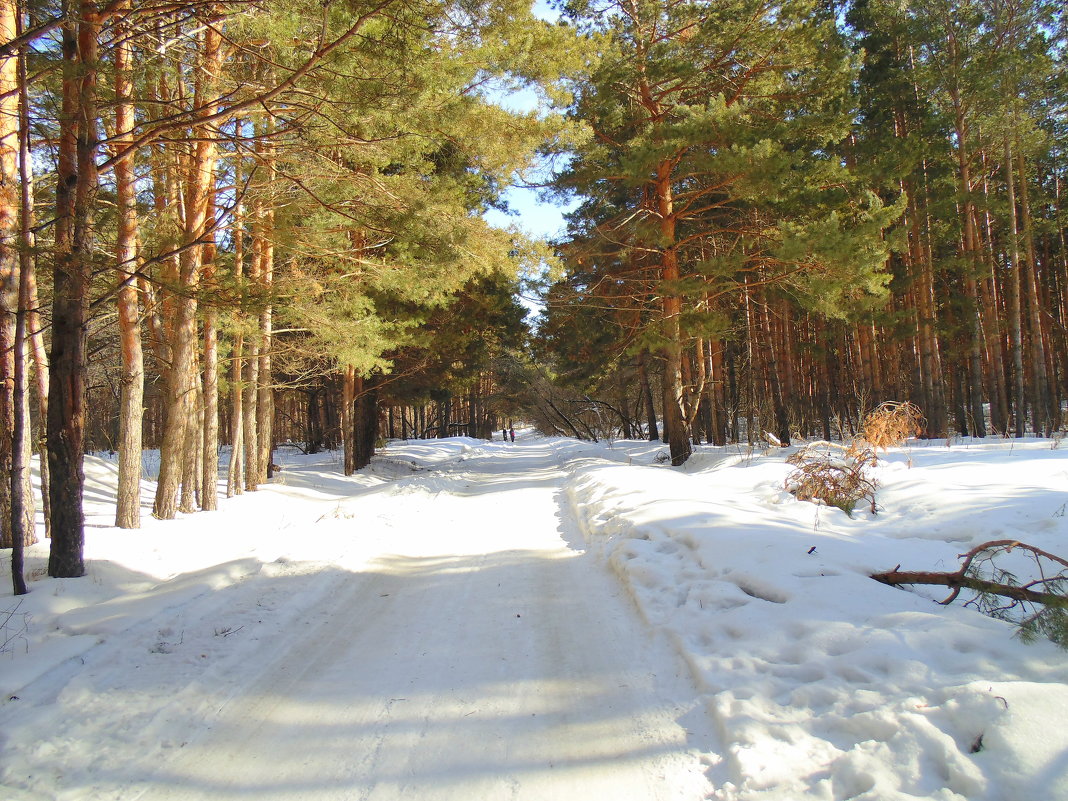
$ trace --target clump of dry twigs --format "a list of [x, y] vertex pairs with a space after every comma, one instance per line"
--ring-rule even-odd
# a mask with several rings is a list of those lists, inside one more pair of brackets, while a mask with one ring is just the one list
[[881, 450], [902, 445], [910, 438], [917, 436], [922, 432], [926, 421], [918, 407], [910, 402], [885, 401], [864, 417], [862, 427], [862, 438], [873, 447]]
[[840, 509], [851, 517], [858, 502], [863, 500], [870, 504], [871, 514], [876, 512], [876, 480], [869, 474], [877, 461], [874, 450], [864, 441], [848, 445], [822, 441], [817, 441], [802, 447], [786, 460], [796, 468], [785, 480], [785, 489], [800, 500], [817, 501]]

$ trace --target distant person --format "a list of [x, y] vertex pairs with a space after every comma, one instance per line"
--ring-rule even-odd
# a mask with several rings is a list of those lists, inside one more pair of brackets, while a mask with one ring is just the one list
[[506, 429], [502, 429], [502, 441], [507, 443], [508, 441], [508, 432]]
[[509, 433], [511, 442], [514, 443], [515, 439], [515, 432], [514, 427], [509, 429]]

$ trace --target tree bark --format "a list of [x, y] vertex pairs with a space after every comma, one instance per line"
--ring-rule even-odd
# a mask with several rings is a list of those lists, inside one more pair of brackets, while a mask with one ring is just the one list
[[1051, 436], [1053, 432], [1054, 408], [1051, 398], [1045, 339], [1045, 329], [1042, 319], [1042, 310], [1037, 272], [1038, 268], [1034, 245], [1029, 194], [1027, 183], [1026, 164], [1023, 154], [1017, 152], [1020, 187], [1019, 193], [1022, 221], [1022, 233], [1024, 240], [1024, 259], [1026, 267], [1025, 287], [1027, 295], [1028, 317], [1030, 332], [1030, 351], [1033, 380], [1032, 392], [1033, 430], [1038, 435]]
[[790, 430], [788, 417], [782, 392], [779, 361], [775, 339], [772, 328], [770, 304], [764, 299], [758, 312], [762, 329], [766, 339], [767, 358], [763, 360], [767, 370], [769, 386], [776, 423], [776, 436], [783, 446], [790, 445]]
[[[12, 340], [13, 385], [11, 395], [12, 425], [11, 429], [10, 515], [3, 523], [10, 523], [9, 542], [0, 542], [0, 546], [12, 548], [11, 566], [13, 595], [28, 593], [24, 572], [24, 547], [36, 541], [32, 498], [29, 475], [29, 445], [28, 400], [24, 346], [31, 299], [33, 267], [30, 254], [32, 205], [26, 60], [26, 46], [21, 46], [15, 56], [9, 56], [0, 63], [0, 146], [0, 264], [3, 270], [5, 305], [7, 297], [8, 270], [17, 270], [17, 285], [15, 295], [15, 322]], [[22, 33], [22, 10], [16, 0], [0, 0], [0, 35], [16, 36]], [[13, 142], [8, 116], [13, 110], [15, 135]], [[18, 255], [12, 264], [12, 251], [17, 249]], [[10, 191], [17, 185], [18, 193]]]
[[680, 279], [677, 250], [674, 244], [675, 237], [672, 192], [668, 168], [663, 166], [656, 182], [656, 200], [661, 222], [660, 228], [663, 241], [669, 243], [661, 252], [661, 279], [664, 287], [662, 309], [662, 335], [665, 343], [662, 352], [665, 363], [664, 386], [664, 424], [667, 430], [671, 465], [676, 466], [684, 464], [692, 453], [689, 429], [684, 412], [686, 391], [682, 379], [682, 361], [683, 353], [681, 323], [682, 303], [677, 291], [672, 285]]
[[[219, 432], [218, 308], [209, 304], [204, 311], [203, 332], [202, 389], [203, 431], [200, 509], [207, 511], [216, 510], [218, 506]], [[203, 270], [205, 280], [211, 285], [215, 276], [216, 247], [213, 238], [204, 245], [205, 252]], [[215, 220], [214, 188], [209, 199], [209, 220]]]
[[1010, 349], [1013, 373], [1012, 387], [1013, 391], [1014, 421], [1014, 432], [1016, 437], [1020, 438], [1024, 436], [1026, 419], [1025, 384], [1023, 361], [1021, 303], [1022, 290], [1017, 217], [1012, 151], [1012, 144], [1006, 135], [1004, 146], [1005, 171], [1009, 220], [1008, 265], [1010, 278], [1009, 318], [1010, 340]]
[[254, 491], [258, 489], [259, 482], [258, 461], [258, 408], [259, 358], [258, 337], [253, 337], [247, 348], [245, 362], [245, 374], [243, 387], [244, 449], [244, 491]]
[[378, 388], [370, 381], [357, 377], [356, 384], [355, 420], [354, 467], [357, 471], [369, 465], [374, 454], [377, 437], [378, 423]]
[[66, 3], [62, 47], [64, 59], [62, 126], [57, 174], [55, 241], [56, 257], [53, 278], [53, 306], [47, 434], [50, 477], [51, 547], [47, 574], [53, 577], [77, 577], [85, 574], [84, 558], [83, 471], [86, 388], [86, 344], [93, 247], [93, 211], [98, 184], [96, 158], [98, 149], [96, 95], [98, 76], [98, 42], [102, 19], [94, 2], [79, 2], [76, 15]]
[[648, 356], [644, 350], [635, 357], [643, 401], [646, 414], [647, 436], [648, 442], [657, 441], [660, 437], [658, 430], [654, 399], [648, 374], [647, 364]]
[[[182, 243], [186, 245], [179, 257], [179, 285], [182, 291], [174, 300], [174, 321], [170, 368], [167, 382], [167, 409], [165, 429], [160, 451], [161, 464], [153, 515], [161, 519], [171, 519], [175, 516], [179, 490], [183, 475], [189, 476], [187, 456], [183, 450], [192, 439], [187, 429], [195, 417], [197, 396], [196, 353], [197, 349], [196, 292], [201, 282], [205, 243], [212, 234], [208, 219], [217, 147], [213, 133], [204, 121], [214, 114], [218, 103], [208, 99], [214, 97], [223, 57], [221, 32], [213, 25], [202, 30], [201, 49], [197, 60], [193, 104], [199, 111], [191, 129], [195, 144], [188, 166], [182, 202], [185, 213]], [[188, 509], [190, 502], [188, 487], [181, 504]]]
[[[268, 304], [260, 315], [260, 342], [256, 413], [258, 441], [257, 454], [257, 472], [259, 481], [264, 481], [269, 476], [273, 446], [273, 429], [274, 403], [271, 361], [272, 336], [272, 308]], [[273, 244], [267, 238], [264, 242], [263, 262], [261, 270], [262, 284], [268, 292], [273, 280]], [[266, 237], [271, 236], [271, 232], [266, 231], [262, 234]], [[268, 212], [269, 217], [273, 222], [273, 212]]]
[[356, 386], [355, 368], [351, 365], [347, 365], [344, 376], [342, 390], [341, 437], [343, 445], [343, 471], [345, 476], [352, 475], [355, 469], [354, 434], [354, 405]]
[[[243, 406], [244, 390], [242, 370], [244, 338], [243, 325], [244, 316], [240, 309], [235, 314], [235, 329], [231, 369], [231, 449], [227, 480], [227, 497], [242, 494], [244, 477], [244, 410]], [[232, 233], [234, 252], [234, 277], [239, 287], [244, 285], [244, 251], [243, 208], [240, 196], [236, 202], [233, 215]], [[235, 184], [240, 184], [241, 163], [239, 158], [235, 160]]]
[[961, 218], [963, 233], [962, 243], [964, 262], [964, 279], [965, 293], [968, 300], [967, 315], [968, 346], [967, 351], [967, 406], [972, 425], [972, 434], [977, 437], [986, 437], [986, 427], [982, 396], [982, 351], [983, 341], [981, 312], [978, 302], [976, 278], [979, 272], [979, 261], [977, 257], [977, 240], [974, 222], [971, 177], [968, 149], [969, 131], [958, 81], [959, 56], [956, 37], [951, 22], [947, 19], [946, 26], [950, 32], [947, 44], [951, 67], [950, 97], [954, 112]]
[[[7, 479], [11, 477], [14, 461], [15, 414], [14, 379], [14, 346], [19, 287], [19, 247], [20, 237], [19, 214], [19, 127], [17, 54], [10, 54], [0, 61], [0, 473]], [[18, 526], [13, 516], [14, 493], [8, 480], [0, 482], [0, 546], [8, 549], [19, 539], [13, 531]], [[18, 13], [14, 0], [0, 0], [0, 40], [9, 41], [15, 38]], [[21, 569], [12, 576], [22, 577]]]
[[[136, 276], [139, 267], [137, 206], [134, 158], [117, 163], [114, 171], [117, 197], [118, 217], [116, 248], [117, 267], [116, 276], [120, 284], [116, 299], [121, 358], [117, 498], [115, 525], [120, 528], [133, 529], [140, 528], [140, 484], [142, 476], [142, 449], [144, 369]], [[116, 98], [114, 150], [125, 148], [132, 141], [135, 116], [133, 101], [132, 48], [130, 40], [130, 26], [124, 18], [130, 9], [130, 0], [124, 0], [117, 9], [124, 16], [117, 25], [114, 62]]]

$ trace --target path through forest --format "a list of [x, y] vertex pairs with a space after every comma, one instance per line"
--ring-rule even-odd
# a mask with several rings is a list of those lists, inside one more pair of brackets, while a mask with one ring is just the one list
[[[82, 720], [61, 722], [49, 739], [92, 738], [108, 743], [107, 715], [94, 725], [92, 707], [111, 697], [146, 699], [129, 727], [169, 732], [175, 739], [142, 755], [105, 749], [90, 786], [67, 786], [67, 798], [216, 799], [398, 799], [484, 801], [503, 799], [609, 801], [706, 798], [707, 724], [676, 656], [650, 632], [604, 566], [584, 551], [561, 487], [564, 476], [550, 448], [534, 444], [472, 452], [470, 458], [415, 472], [363, 497], [318, 498], [314, 513], [333, 503], [332, 521], [317, 520], [290, 504], [276, 512], [273, 524], [290, 526], [294, 536], [311, 536], [315, 525], [350, 525], [356, 540], [382, 544], [358, 571], [324, 564], [310, 571], [290, 565], [271, 580], [257, 574], [222, 593], [208, 593], [167, 612], [176, 622], [164, 629], [157, 617], [141, 634], [192, 666], [149, 673], [106, 651], [127, 648], [135, 632], [97, 645], [77, 683], [86, 702]], [[276, 634], [243, 643], [241, 661], [219, 654], [224, 605], [251, 627], [304, 603], [309, 606]], [[317, 474], [296, 468], [283, 474], [288, 492], [315, 492]], [[216, 662], [198, 673], [196, 660]], [[166, 699], [158, 709], [147, 708], [152, 699]]]

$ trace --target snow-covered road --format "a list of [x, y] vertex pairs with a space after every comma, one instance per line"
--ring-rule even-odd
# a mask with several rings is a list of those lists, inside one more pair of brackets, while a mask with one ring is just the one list
[[912, 443], [879, 456], [877, 514], [844, 512], [799, 501], [784, 490], [788, 452], [702, 446], [682, 470], [664, 466], [659, 442], [585, 443], [524, 433], [516, 444], [459, 438], [390, 443], [366, 470], [345, 478], [338, 455], [279, 451], [282, 473], [260, 491], [224, 500], [219, 510], [162, 522], [146, 516], [154, 486], [145, 482], [145, 526], [136, 532], [113, 529], [115, 465], [88, 457], [86, 578], [49, 579], [46, 542], [28, 549], [29, 596], [0, 600], [0, 801], [128, 801], [382, 799], [689, 801], [1068, 801], [1068, 666], [1051, 641], [1021, 642], [1014, 625], [929, 593], [904, 591], [871, 581], [870, 573], [901, 565], [943, 571], [970, 547], [1008, 538], [1060, 553], [1068, 536], [1068, 450], [1053, 439]]
[[[142, 632], [159, 647], [131, 667], [128, 636], [103, 642], [89, 653], [90, 670], [77, 681], [87, 708], [45, 735], [46, 742], [103, 742], [99, 761], [70, 779], [55, 777], [65, 799], [369, 799], [546, 800], [698, 799], [707, 797], [708, 728], [680, 662], [646, 627], [616, 580], [583, 548], [561, 487], [563, 475], [550, 450], [531, 446], [444, 465], [335, 503], [330, 525], [349, 527], [355, 541], [379, 543], [375, 551], [364, 550], [360, 569], [299, 569], [283, 560], [272, 579], [256, 574], [223, 593], [211, 593], [170, 611], [176, 622], [166, 630]], [[111, 740], [108, 715], [93, 724], [94, 707], [125, 688], [145, 701], [138, 717], [151, 728], [184, 735], [138, 754]], [[291, 492], [310, 491], [317, 481], [295, 469], [284, 476]], [[274, 521], [301, 536], [300, 525], [282, 506]], [[142, 672], [167, 659], [191, 663], [188, 668]], [[305, 603], [293, 620], [271, 624], [270, 615], [288, 615]], [[220, 620], [244, 627], [220, 638]], [[241, 654], [225, 654], [222, 640], [231, 638]]]

